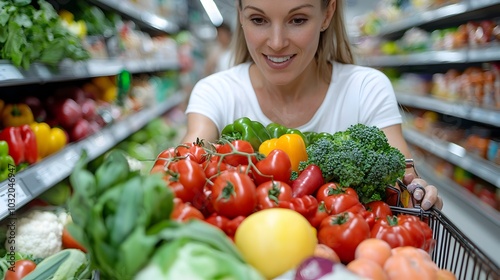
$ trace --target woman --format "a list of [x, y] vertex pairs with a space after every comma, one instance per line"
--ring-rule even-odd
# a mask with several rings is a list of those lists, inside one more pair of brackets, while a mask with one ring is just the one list
[[[237, 0], [239, 24], [235, 34], [235, 67], [200, 80], [193, 89], [187, 109], [187, 132], [183, 141], [192, 142], [199, 138], [215, 142], [224, 126], [243, 116], [266, 124], [273, 122], [302, 130], [335, 133], [357, 123], [380, 127], [388, 137], [390, 144], [400, 149], [407, 158], [412, 157], [402, 134], [401, 124], [402, 120], [392, 86], [386, 76], [377, 70], [355, 65], [344, 24], [342, 0]], [[418, 186], [425, 186], [425, 195], [421, 206], [426, 210], [433, 205], [441, 209], [443, 201], [438, 197], [436, 188], [408, 173], [404, 178], [410, 190]], [[414, 191], [415, 198], [420, 200], [424, 192]]]

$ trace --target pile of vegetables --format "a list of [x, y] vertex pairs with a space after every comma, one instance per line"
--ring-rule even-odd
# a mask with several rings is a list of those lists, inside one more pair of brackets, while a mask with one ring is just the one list
[[[279, 276], [276, 269], [269, 273], [269, 267], [279, 267], [262, 252], [255, 257], [260, 244], [269, 244], [261, 233], [248, 234], [249, 227], [240, 227], [253, 215], [273, 209], [286, 209], [297, 213], [315, 229], [317, 243], [331, 250], [330, 255], [346, 266], [355, 259], [355, 251], [360, 243], [368, 239], [378, 239], [387, 243], [391, 249], [409, 246], [430, 254], [435, 246], [432, 230], [427, 223], [412, 215], [406, 214], [395, 215], [384, 200], [387, 187], [403, 176], [406, 166], [404, 157], [400, 151], [390, 146], [385, 135], [380, 129], [359, 124], [334, 134], [322, 133], [303, 133], [273, 124], [266, 126], [243, 117], [224, 129], [220, 141], [216, 143], [207, 143], [200, 139], [192, 143], [185, 143], [165, 150], [159, 154], [151, 171], [152, 174], [161, 174], [164, 184], [175, 193], [175, 204], [171, 218], [180, 222], [202, 220], [219, 228], [234, 241], [248, 262], [268, 278]], [[278, 271], [285, 274], [286, 269], [294, 269], [299, 264], [291, 261], [291, 253], [278, 259], [289, 264]], [[288, 232], [286, 226], [264, 218], [260, 223], [264, 229], [267, 224], [281, 228], [282, 233]], [[273, 238], [277, 248], [284, 238]], [[314, 253], [309, 245], [307, 252], [311, 257]], [[296, 240], [295, 246], [300, 246], [304, 240]]]
[[32, 4], [30, 0], [6, 0], [0, 2], [0, 59], [10, 60], [14, 65], [28, 69], [31, 64], [36, 61], [51, 65], [55, 65], [65, 58], [69, 58], [73, 60], [84, 60], [90, 58], [89, 54], [83, 47], [80, 39], [63, 26], [62, 21], [53, 7], [49, 2], [43, 0], [39, 0]]
[[[208, 279], [221, 278], [242, 279], [241, 275], [248, 275], [253, 279], [262, 279], [259, 273], [245, 262], [235, 247], [220, 229], [199, 221], [192, 221], [188, 223], [180, 223], [170, 218], [174, 205], [172, 189], [167, 188], [160, 175], [143, 175], [138, 171], [132, 171], [123, 152], [119, 150], [113, 150], [107, 154], [96, 168], [90, 169], [86, 167], [86, 154], [85, 152], [69, 178], [74, 191], [69, 203], [69, 209], [74, 222], [68, 226], [69, 233], [87, 250], [90, 261], [90, 269], [99, 271], [102, 279], [178, 279], [188, 273], [196, 279], [202, 275]], [[186, 272], [186, 265], [191, 267]]]

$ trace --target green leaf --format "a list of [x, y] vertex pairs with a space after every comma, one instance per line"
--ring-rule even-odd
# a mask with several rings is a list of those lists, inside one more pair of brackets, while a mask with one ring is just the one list
[[146, 235], [144, 227], [138, 227], [131, 233], [119, 248], [119, 256], [116, 264], [115, 271], [120, 271], [125, 277], [135, 275], [148, 261], [155, 250], [155, 247], [158, 241], [158, 237], [155, 235]]
[[23, 6], [27, 6], [27, 5], [31, 4], [31, 0], [11, 0], [15, 6], [19, 6], [19, 7]]
[[32, 27], [33, 23], [28, 15], [24, 14], [17, 14], [12, 20], [20, 26], [26, 28], [28, 28]]

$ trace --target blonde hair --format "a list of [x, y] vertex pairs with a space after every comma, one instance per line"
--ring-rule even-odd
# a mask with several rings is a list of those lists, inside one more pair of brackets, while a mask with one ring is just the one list
[[[344, 20], [343, 5], [344, 7], [343, 0], [336, 0], [336, 9], [332, 19], [327, 29], [322, 32], [320, 36], [318, 49], [316, 53], [315, 58], [318, 66], [317, 71], [326, 81], [330, 81], [329, 61], [335, 61], [347, 64], [354, 64], [354, 60]], [[234, 38], [233, 36], [234, 60], [234, 64], [237, 65], [246, 62], [252, 62], [253, 60], [246, 44], [241, 24], [237, 24]], [[322, 0], [322, 9], [326, 9], [330, 3], [331, 0]], [[241, 0], [238, 0], [238, 9], [241, 10]], [[238, 18], [236, 22], [240, 22]]]

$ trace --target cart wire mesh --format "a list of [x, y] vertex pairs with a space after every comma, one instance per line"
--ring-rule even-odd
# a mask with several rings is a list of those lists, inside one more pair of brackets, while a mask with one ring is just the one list
[[405, 214], [417, 216], [428, 224], [433, 231], [433, 238], [436, 242], [434, 249], [431, 253], [432, 258], [439, 268], [451, 270], [459, 280], [499, 280], [500, 276], [499, 267], [453, 224], [440, 210], [433, 208], [427, 211], [417, 208], [406, 208], [391, 206], [394, 214]]

